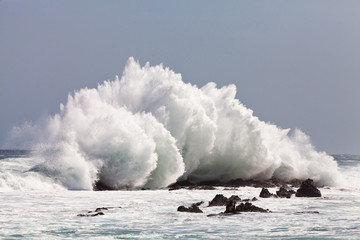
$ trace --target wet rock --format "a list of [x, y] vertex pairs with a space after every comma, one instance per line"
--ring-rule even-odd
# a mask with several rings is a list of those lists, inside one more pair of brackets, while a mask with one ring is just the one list
[[188, 207], [183, 206], [179, 206], [177, 210], [177, 211], [184, 212], [199, 213], [203, 213], [203, 212], [196, 204], [192, 204], [191, 206], [187, 208]]
[[228, 198], [227, 198], [221, 194], [217, 194], [214, 198], [214, 199], [209, 202], [209, 207], [216, 206], [225, 206], [227, 202]]
[[81, 217], [93, 217], [101, 215], [105, 215], [104, 214], [103, 212], [95, 212], [97, 213], [89, 214], [79, 214], [76, 216]]
[[205, 202], [201, 201], [193, 204], [197, 205], [195, 206], [199, 206], [203, 204]]
[[93, 188], [93, 190], [96, 191], [107, 191], [116, 190], [116, 189], [106, 184], [100, 180], [98, 180], [94, 183]]
[[195, 185], [196, 186], [191, 186], [187, 188], [190, 190], [216, 190], [216, 188], [212, 186], [204, 185], [199, 186]]
[[101, 208], [96, 208], [95, 212], [100, 212], [106, 210], [108, 210], [108, 208], [104, 207], [99, 207]]
[[225, 213], [236, 213], [236, 200], [232, 200], [234, 199], [230, 200], [230, 199], [227, 201]]
[[236, 207], [236, 212], [271, 212], [267, 209], [264, 209], [256, 206], [249, 202], [245, 202], [247, 203], [242, 203]]
[[289, 189], [291, 190], [289, 190], [284, 187], [280, 187], [280, 188], [277, 192], [276, 190], [276, 195], [281, 198], [291, 198], [291, 195], [296, 193], [294, 192], [296, 191]]
[[272, 192], [271, 194], [267, 188], [262, 188], [261, 193], [260, 191], [259, 197], [264, 198], [269, 198], [275, 195], [272, 194]]
[[177, 190], [182, 189], [188, 187], [194, 186], [196, 184], [189, 182], [191, 181], [185, 180], [183, 181], [179, 181], [172, 184], [167, 187], [169, 187], [169, 191]]
[[302, 182], [300, 187], [297, 191], [296, 193], [296, 197], [321, 197], [321, 193], [319, 189], [315, 186], [313, 181], [312, 179], [308, 179]]
[[319, 212], [317, 211], [304, 211], [300, 212], [296, 212], [295, 214], [319, 214]]
[[229, 199], [228, 197], [228, 201], [233, 200], [236, 202], [240, 202], [241, 200], [241, 198], [237, 195], [232, 195]]

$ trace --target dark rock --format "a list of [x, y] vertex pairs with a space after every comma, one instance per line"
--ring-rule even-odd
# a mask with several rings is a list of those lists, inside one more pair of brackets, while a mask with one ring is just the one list
[[100, 212], [106, 210], [108, 210], [108, 208], [104, 207], [99, 207], [101, 208], [96, 208], [95, 212]]
[[228, 200], [228, 201], [233, 200], [236, 202], [240, 202], [241, 200], [241, 198], [237, 195], [232, 195]]
[[236, 207], [236, 211], [239, 212], [271, 212], [267, 209], [264, 209], [256, 206], [254, 205], [251, 204], [253, 203], [245, 202], [247, 203], [242, 203]]
[[201, 201], [193, 204], [197, 205], [195, 206], [199, 206], [203, 204], [205, 202]]
[[[175, 190], [184, 188], [191, 189], [198, 189], [215, 190], [212, 188], [205, 188], [205, 186], [210, 187], [214, 187], [214, 186], [218, 187], [222, 186], [223, 187], [227, 187], [223, 190], [233, 190], [237, 187], [250, 186], [260, 188], [269, 188], [280, 187], [286, 185], [290, 185], [293, 187], [300, 187], [301, 181], [297, 179], [287, 180], [283, 180], [273, 177], [272, 178], [265, 180], [250, 179], [246, 180], [239, 178], [240, 179], [235, 179], [228, 181], [224, 181], [218, 180], [198, 182], [194, 179], [189, 178], [189, 179], [176, 182], [168, 186], [170, 190]], [[109, 188], [106, 185], [105, 188]]]
[[313, 181], [312, 179], [308, 179], [304, 181], [303, 181], [300, 187], [297, 191], [296, 193], [296, 197], [321, 197], [321, 193], [319, 189], [315, 186]]
[[295, 214], [319, 214], [319, 212], [317, 211], [304, 211], [300, 212], [296, 212]]
[[276, 192], [277, 196], [281, 198], [290, 198], [292, 194], [295, 194], [295, 191], [293, 190], [289, 190], [284, 187], [279, 187], [281, 188], [277, 191]]
[[264, 198], [269, 198], [273, 196], [273, 194], [269, 192], [270, 191], [266, 188], [262, 188], [261, 193], [260, 191], [259, 197]]
[[230, 201], [230, 199], [227, 201], [225, 213], [236, 213], [236, 200], [231, 199]]
[[98, 180], [94, 183], [93, 188], [93, 190], [96, 191], [103, 191], [114, 190], [118, 190], [110, 186], [99, 180]]
[[179, 206], [177, 209], [177, 211], [183, 212], [187, 212], [188, 210], [189, 209], [184, 206]]
[[103, 212], [97, 212], [93, 214], [79, 214], [76, 216], [83, 217], [93, 217], [101, 215], [105, 215], [104, 214]]
[[169, 191], [176, 190], [177, 190], [188, 187], [193, 186], [196, 184], [189, 182], [191, 181], [185, 180], [182, 181], [179, 181], [172, 184], [167, 187], [169, 187]]
[[243, 199], [242, 202], [249, 202], [251, 200], [249, 199]]
[[216, 188], [212, 186], [204, 185], [199, 186], [196, 185], [188, 187], [189, 190], [216, 190]]
[[177, 210], [177, 211], [184, 212], [199, 213], [203, 213], [203, 212], [196, 204], [192, 204], [191, 206], [187, 208], [188, 207], [183, 206], [179, 206]]
[[227, 198], [221, 194], [217, 194], [214, 198], [214, 199], [209, 202], [209, 207], [216, 206], [225, 206], [227, 202], [228, 198]]
[[259, 200], [255, 197], [254, 197], [250, 200], [252, 201], [256, 201]]

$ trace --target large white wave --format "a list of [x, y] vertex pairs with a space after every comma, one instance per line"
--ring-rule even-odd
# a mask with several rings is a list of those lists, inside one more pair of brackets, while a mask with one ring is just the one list
[[299, 130], [282, 129], [274, 125], [261, 121], [235, 97], [236, 93], [235, 85], [217, 88], [215, 83], [209, 83], [201, 88], [191, 84], [184, 83], [180, 75], [161, 65], [151, 66], [148, 62], [144, 67], [130, 57], [120, 80], [117, 76], [114, 81], [106, 81], [95, 89], [84, 88], [69, 96], [66, 105], [61, 105], [60, 112], [47, 120], [29, 127], [37, 139], [34, 148], [38, 150], [37, 158], [44, 162], [33, 169], [45, 173], [71, 189], [91, 189], [97, 180], [113, 188], [129, 188], [144, 187], [157, 188], [164, 187], [180, 179], [187, 179], [195, 182], [212, 180], [225, 181], [238, 178], [263, 180], [275, 177], [283, 180], [313, 178], [318, 184], [333, 185], [338, 181], [339, 174], [336, 161], [325, 153], [315, 151], [307, 136]]

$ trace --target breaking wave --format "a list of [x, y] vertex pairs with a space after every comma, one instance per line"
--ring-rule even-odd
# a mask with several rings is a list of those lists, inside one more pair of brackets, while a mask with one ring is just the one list
[[152, 66], [148, 63], [143, 66], [130, 57], [120, 80], [117, 76], [114, 81], [106, 81], [95, 89], [84, 88], [69, 96], [66, 104], [60, 106], [60, 112], [44, 121], [17, 129], [19, 135], [31, 134], [34, 142], [33, 149], [37, 150], [35, 157], [42, 163], [35, 166], [32, 170], [49, 176], [69, 189], [91, 189], [98, 180], [114, 189], [147, 187], [152, 188], [161, 188], [180, 180], [190, 180], [194, 182], [207, 181], [227, 181], [239, 178], [264, 180], [274, 177], [284, 180], [312, 178], [317, 184], [334, 185], [340, 180], [337, 164], [332, 157], [323, 152], [317, 152], [311, 144], [308, 136], [299, 130], [282, 129], [274, 125], [261, 121], [236, 98], [236, 86], [231, 85], [220, 88], [211, 82], [200, 88], [189, 83], [184, 83], [180, 75], [161, 65]]

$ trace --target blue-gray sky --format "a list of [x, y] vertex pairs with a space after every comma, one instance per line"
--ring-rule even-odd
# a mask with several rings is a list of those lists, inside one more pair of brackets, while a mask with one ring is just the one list
[[113, 79], [116, 74], [120, 75], [128, 58], [132, 55], [142, 63], [148, 61], [152, 64], [163, 63], [183, 76], [183, 80], [201, 86], [210, 81], [216, 82], [220, 86], [234, 83], [238, 90], [237, 97], [262, 120], [273, 123], [283, 128], [299, 128], [309, 135], [316, 149], [330, 153], [341, 153], [360, 154], [360, 1], [352, 0], [256, 1], [90, 1], [1, 0], [0, 8], [0, 147], [6, 140], [7, 134], [13, 126], [20, 125], [26, 121], [35, 121], [41, 117], [58, 112], [60, 103], [65, 103], [69, 92], [85, 87], [96, 87], [98, 83]]

